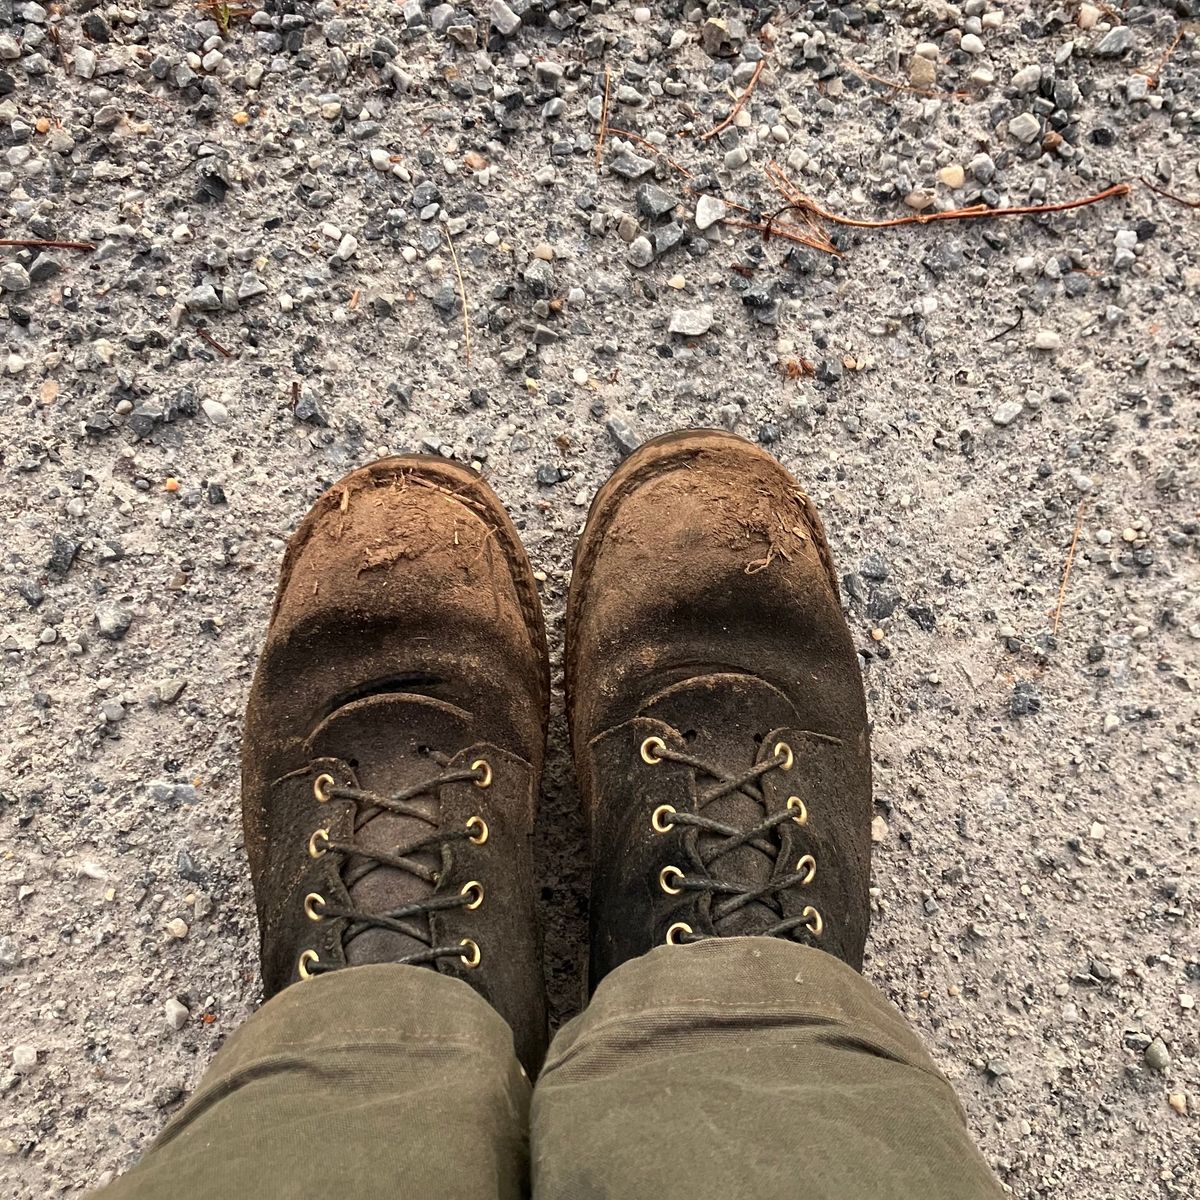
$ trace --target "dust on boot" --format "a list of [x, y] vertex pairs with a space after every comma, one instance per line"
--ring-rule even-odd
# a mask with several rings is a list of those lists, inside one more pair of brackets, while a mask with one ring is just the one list
[[293, 982], [350, 965], [385, 962], [421, 965], [467, 981], [495, 1007], [513, 1028], [518, 1055], [531, 1072], [545, 1051], [546, 1025], [530, 843], [544, 749], [549, 684], [544, 629], [535, 581], [514, 527], [493, 493], [473, 473], [441, 459], [410, 456], [382, 460], [345, 477], [317, 501], [288, 545], [267, 638], [248, 703], [243, 761], [243, 822], [261, 929], [263, 982], [268, 997]]
[[860, 670], [840, 606], [832, 559], [817, 512], [798, 484], [773, 457], [739, 438], [714, 431], [691, 431], [656, 439], [634, 453], [597, 494], [577, 551], [568, 609], [567, 688], [573, 750], [592, 837], [591, 978], [593, 987], [613, 968], [663, 942], [683, 943], [716, 936], [767, 935], [818, 946], [860, 970], [868, 925], [871, 795], [869, 740]]

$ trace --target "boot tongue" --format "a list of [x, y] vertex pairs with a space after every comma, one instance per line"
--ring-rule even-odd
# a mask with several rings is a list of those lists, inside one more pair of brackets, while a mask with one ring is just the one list
[[[434, 778], [443, 770], [433, 753], [450, 757], [474, 741], [472, 714], [445, 702], [419, 695], [393, 693], [364, 698], [339, 708], [314, 730], [305, 747], [310, 758], [335, 757], [351, 765], [362, 789], [387, 796]], [[435, 788], [408, 802], [428, 813], [433, 823], [362, 805], [357, 810], [354, 843], [365, 850], [392, 854], [431, 833], [440, 819], [440, 802]], [[369, 865], [356, 858], [349, 860], [348, 879], [361, 875], [348, 891], [353, 908], [368, 913], [384, 913], [429, 896], [435, 888], [417, 876], [394, 867]], [[346, 943], [347, 963], [355, 964], [392, 961], [427, 949], [425, 942], [387, 929], [370, 928]], [[442, 860], [435, 848], [410, 856], [433, 872], [440, 869]], [[408, 923], [427, 931], [428, 919], [408, 918]]]
[[[797, 725], [797, 712], [784, 694], [757, 677], [731, 673], [716, 673], [691, 678], [653, 695], [639, 714], [671, 725], [683, 736], [688, 753], [726, 775], [740, 774], [755, 765], [762, 753], [762, 742], [772, 730]], [[766, 882], [774, 872], [774, 859], [748, 844], [718, 857], [709, 867], [713, 878], [755, 886]], [[767, 814], [763, 804], [741, 791], [714, 799], [699, 809], [701, 814], [741, 831], [760, 824]], [[724, 936], [753, 935], [780, 919], [776, 911], [760, 901], [742, 906], [719, 923], [716, 930]], [[698, 798], [716, 786], [716, 780], [697, 771]], [[700, 846], [702, 854], [721, 840], [717, 835], [701, 833]], [[714, 906], [723, 899], [716, 895]], [[770, 746], [763, 756], [770, 757]]]

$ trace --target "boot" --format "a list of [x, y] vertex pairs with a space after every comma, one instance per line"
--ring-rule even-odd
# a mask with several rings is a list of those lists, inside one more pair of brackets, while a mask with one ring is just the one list
[[318, 974], [366, 963], [418, 964], [467, 982], [497, 1009], [512, 1027], [518, 1054], [531, 1074], [545, 1050], [546, 1024], [530, 845], [547, 721], [548, 669], [543, 622], [535, 580], [515, 529], [492, 491], [470, 471], [441, 459], [416, 455], [383, 460], [349, 474], [318, 500], [289, 543], [265, 644], [248, 704], [243, 757], [243, 823], [261, 930], [262, 970], [266, 996]]
[[871, 791], [868, 731], [859, 665], [840, 607], [832, 559], [817, 512], [796, 481], [768, 454], [732, 434], [697, 429], [656, 439], [632, 454], [597, 494], [577, 550], [567, 613], [567, 693], [574, 759], [592, 834], [591, 986], [620, 963], [661, 943], [685, 943], [718, 936], [767, 935], [820, 947], [860, 970], [868, 927]]

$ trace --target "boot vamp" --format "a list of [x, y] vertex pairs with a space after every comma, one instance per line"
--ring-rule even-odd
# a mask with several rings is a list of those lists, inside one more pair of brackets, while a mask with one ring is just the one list
[[586, 664], [588, 684], [572, 695], [573, 727], [586, 739], [638, 712], [650, 692], [668, 682], [710, 672], [743, 672], [771, 683], [793, 703], [802, 724], [816, 723], [842, 736], [863, 727], [865, 715], [858, 664], [839, 603], [827, 545], [816, 509], [779, 464], [752, 446], [735, 443], [655, 465], [655, 470], [610, 506], [584, 560], [577, 563], [579, 598], [569, 651], [570, 665]]

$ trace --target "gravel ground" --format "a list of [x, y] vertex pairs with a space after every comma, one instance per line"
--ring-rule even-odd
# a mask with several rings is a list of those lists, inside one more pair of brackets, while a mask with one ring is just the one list
[[[557, 682], [572, 545], [593, 490], [637, 440], [683, 425], [724, 425], [770, 446], [810, 489], [826, 517], [869, 690], [877, 765], [874, 927], [866, 972], [917, 1025], [957, 1088], [987, 1156], [1015, 1196], [1195, 1197], [1200, 1136], [1198, 871], [1200, 242], [1196, 210], [1166, 196], [1200, 196], [1198, 0], [1110, 9], [1085, 3], [813, 3], [787, 10], [511, 0], [473, 10], [380, 0], [270, 0], [261, 8], [0, 1], [0, 235], [91, 242], [95, 249], [0, 249], [0, 466], [4, 489], [0, 786], [0, 1193], [36, 1199], [101, 1184], [136, 1158], [259, 998], [254, 921], [237, 816], [241, 713], [285, 538], [315, 496], [351, 466], [417, 446], [479, 465], [516, 516], [543, 585]], [[578, 1007], [585, 908], [582, 841], [558, 701], [539, 845], [554, 1009], [560, 1020]], [[879, 230], [777, 217], [771, 238], [749, 229], [801, 191], [828, 209], [864, 219], [1072, 201], [1129, 181], [1133, 190], [1069, 212]]]

